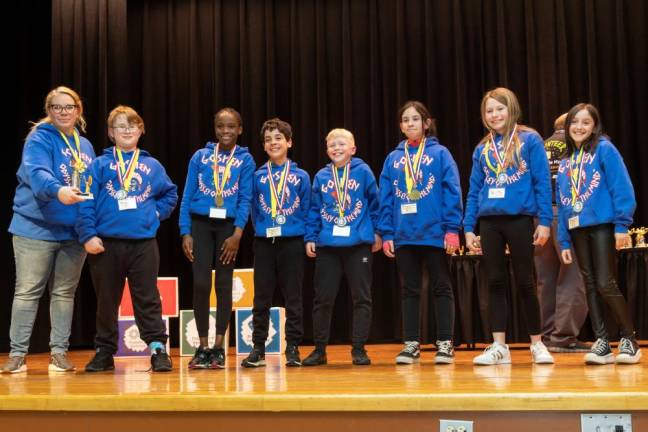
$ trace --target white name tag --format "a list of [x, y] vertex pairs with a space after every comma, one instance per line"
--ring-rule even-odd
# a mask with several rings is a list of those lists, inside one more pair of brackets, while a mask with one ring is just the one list
[[135, 197], [128, 197], [117, 201], [119, 202], [118, 203], [118, 207], [120, 211], [122, 211], [132, 209], [136, 209], [137, 205]]
[[209, 216], [210, 218], [221, 219], [225, 219], [226, 217], [226, 209], [224, 208], [219, 208], [214, 207], [210, 208]]
[[579, 216], [574, 216], [568, 219], [568, 228], [571, 229], [579, 227]]
[[417, 212], [417, 204], [415, 203], [408, 203], [406, 204], [401, 204], [401, 214], [416, 214]]
[[349, 237], [350, 235], [351, 227], [349, 226], [340, 227], [336, 225], [333, 226], [333, 231], [332, 235], [334, 236], [343, 237]]
[[266, 231], [266, 237], [269, 238], [279, 237], [282, 235], [281, 231], [281, 227], [273, 227], [271, 228], [267, 228]]
[[500, 199], [505, 198], [505, 188], [489, 188], [488, 197], [490, 199]]
[[548, 159], [551, 159], [552, 155], [551, 151], [546, 151], [546, 155]]

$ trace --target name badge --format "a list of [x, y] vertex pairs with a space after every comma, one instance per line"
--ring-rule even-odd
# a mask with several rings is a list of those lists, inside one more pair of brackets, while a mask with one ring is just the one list
[[571, 229], [579, 227], [579, 216], [574, 216], [568, 219], [568, 228]]
[[117, 201], [119, 202], [118, 203], [118, 207], [120, 211], [122, 211], [132, 209], [136, 209], [137, 205], [135, 197], [128, 197]]
[[500, 199], [505, 198], [505, 193], [506, 189], [504, 188], [489, 188], [488, 197], [490, 199]]
[[349, 226], [345, 226], [341, 227], [336, 225], [333, 226], [333, 231], [332, 235], [334, 236], [341, 237], [349, 237], [350, 235], [351, 227]]
[[221, 208], [211, 207], [210, 209], [209, 216], [210, 218], [221, 219], [225, 219], [226, 217], [226, 210], [225, 208]]
[[401, 204], [401, 214], [416, 214], [417, 212], [417, 204], [415, 203], [408, 203], [406, 204]]
[[547, 160], [548, 159], [550, 160], [552, 156], [552, 155], [551, 151], [546, 151]]
[[273, 227], [271, 228], [267, 228], [266, 231], [266, 237], [268, 238], [281, 237], [282, 233], [281, 232], [281, 227]]

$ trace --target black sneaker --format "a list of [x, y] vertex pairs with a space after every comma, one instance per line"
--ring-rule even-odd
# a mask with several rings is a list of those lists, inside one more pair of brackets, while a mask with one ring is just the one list
[[110, 371], [115, 369], [113, 356], [111, 353], [98, 349], [94, 356], [91, 360], [85, 367], [85, 372], [97, 372]]
[[241, 366], [248, 368], [262, 367], [266, 366], [264, 351], [259, 348], [255, 347], [249, 355], [241, 362]]
[[154, 353], [151, 357], [151, 364], [153, 372], [168, 372], [172, 370], [172, 363], [170, 358], [166, 351], [164, 351], [160, 348], [156, 348]]
[[213, 347], [211, 350], [210, 360], [210, 364], [209, 369], [225, 369], [225, 353], [224, 348], [219, 348]]
[[302, 365], [305, 366], [310, 366], [327, 365], [327, 359], [326, 352], [321, 350], [316, 349], [312, 352], [303, 360]]
[[291, 367], [297, 367], [302, 365], [298, 348], [298, 346], [290, 344], [286, 348], [285, 352], [286, 366]]
[[404, 347], [401, 352], [397, 355], [396, 360], [396, 364], [412, 364], [418, 362], [420, 357], [420, 343], [416, 341], [406, 341]]
[[616, 362], [612, 353], [610, 345], [608, 339], [598, 338], [594, 343], [591, 348], [590, 352], [585, 355], [584, 358], [586, 364], [602, 365]]
[[366, 350], [363, 348], [358, 348], [354, 347], [351, 352], [352, 358], [352, 364], [355, 365], [370, 365], [371, 361], [367, 354]]
[[619, 353], [616, 357], [616, 364], [634, 364], [638, 363], [641, 357], [641, 351], [636, 340], [634, 335], [627, 338], [621, 338], [619, 345]]
[[454, 361], [454, 351], [453, 344], [451, 340], [447, 340], [443, 341], [437, 340], [436, 343], [437, 348], [437, 352], [435, 356], [435, 364], [452, 364]]
[[210, 368], [211, 360], [210, 350], [201, 346], [199, 346], [196, 350], [193, 357], [190, 361], [188, 365], [188, 369], [206, 369]]

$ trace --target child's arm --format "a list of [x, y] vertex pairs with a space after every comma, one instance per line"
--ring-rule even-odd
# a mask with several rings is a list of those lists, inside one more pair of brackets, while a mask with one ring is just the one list
[[311, 190], [310, 205], [306, 222], [306, 233], [304, 239], [306, 246], [306, 252], [309, 257], [316, 257], [316, 242], [319, 236], [321, 229], [321, 220], [320, 211], [322, 203], [319, 180], [317, 176], [315, 176]]
[[444, 148], [441, 154], [442, 172], [442, 185], [443, 225], [443, 229], [445, 233], [445, 246], [447, 254], [453, 254], [459, 247], [458, 233], [461, 226], [462, 212], [463, 212], [461, 187], [457, 165], [449, 151]]
[[156, 198], [156, 209], [159, 220], [164, 220], [169, 217], [175, 208], [178, 200], [177, 187], [168, 176], [163, 166], [158, 163], [160, 171], [158, 178], [163, 178], [159, 193]]

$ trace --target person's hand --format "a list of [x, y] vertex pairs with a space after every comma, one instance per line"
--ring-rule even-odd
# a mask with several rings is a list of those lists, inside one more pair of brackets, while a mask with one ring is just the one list
[[572, 259], [571, 249], [565, 249], [561, 251], [561, 255], [563, 263], [566, 264], [571, 264], [573, 260]]
[[239, 248], [240, 241], [242, 234], [242, 230], [238, 227], [236, 227], [233, 234], [224, 241], [221, 250], [220, 260], [223, 264], [227, 265], [234, 262]]
[[383, 252], [386, 256], [390, 258], [394, 258], [395, 256], [395, 250], [393, 240], [386, 240], [383, 242], [382, 249], [383, 247]]
[[375, 234], [373, 246], [372, 244], [372, 253], [379, 252], [377, 251], [381, 250], [383, 241], [382, 240], [381, 236], [377, 234]]
[[182, 248], [185, 256], [186, 256], [189, 261], [193, 263], [194, 259], [193, 252], [193, 239], [191, 235], [189, 234], [185, 234], [182, 238]]
[[313, 258], [317, 257], [316, 256], [316, 246], [315, 242], [307, 242], [305, 246], [307, 256]]
[[481, 254], [482, 250], [481, 251], [481, 246], [479, 238], [472, 232], [467, 232], [466, 231], [465, 236], [466, 245], [470, 251], [477, 254]]
[[65, 205], [71, 205], [80, 202], [85, 200], [80, 196], [78, 194], [80, 191], [69, 186], [64, 186], [58, 189], [57, 196], [58, 200]]
[[628, 233], [615, 233], [615, 246], [617, 250], [627, 247], [632, 245], [631, 240], [631, 239]]
[[548, 226], [538, 225], [533, 235], [533, 245], [542, 246], [546, 243], [550, 236], [550, 229]]
[[87, 241], [84, 245], [84, 249], [85, 249], [87, 253], [94, 255], [102, 253], [105, 251], [102, 240], [98, 236], [94, 236]]
[[445, 234], [444, 241], [444, 246], [447, 254], [452, 255], [459, 249], [460, 245], [459, 237], [457, 233], [451, 233], [449, 232]]

